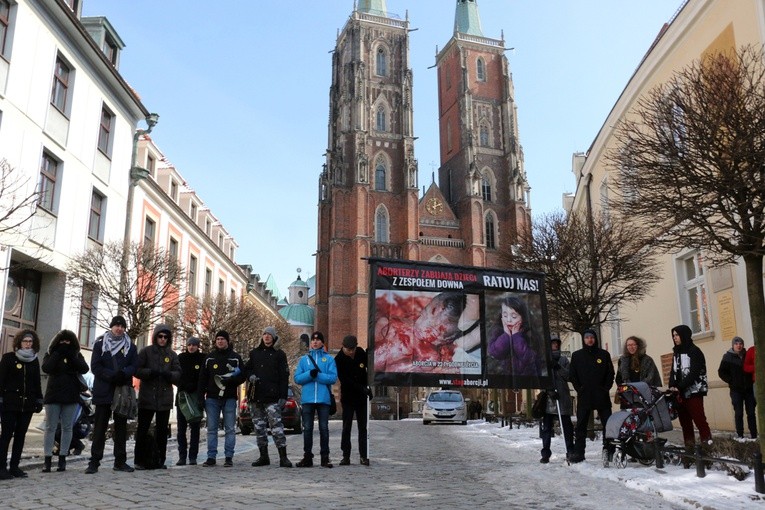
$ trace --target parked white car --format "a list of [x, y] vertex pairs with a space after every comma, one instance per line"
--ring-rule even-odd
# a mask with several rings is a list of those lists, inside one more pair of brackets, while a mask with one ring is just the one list
[[434, 422], [456, 423], [467, 424], [467, 407], [465, 401], [461, 392], [452, 390], [438, 390], [430, 392], [423, 405], [422, 413], [424, 425]]

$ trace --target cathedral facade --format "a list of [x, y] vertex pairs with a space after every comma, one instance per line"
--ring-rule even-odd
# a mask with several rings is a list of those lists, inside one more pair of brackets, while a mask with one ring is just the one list
[[338, 37], [333, 55], [327, 154], [319, 180], [318, 241], [316, 265], [316, 329], [325, 333], [329, 350], [338, 349], [345, 334], [357, 334], [361, 346], [367, 346], [369, 269], [366, 258], [373, 257], [490, 267], [500, 266], [499, 254], [517, 243], [518, 232], [530, 228], [529, 192], [518, 135], [517, 112], [504, 40], [485, 37], [481, 29], [477, 0], [456, 0], [454, 32], [437, 56], [440, 152], [438, 179], [420, 197], [414, 144], [412, 95], [413, 75], [409, 65], [409, 22], [388, 13], [385, 0], [360, 0]]

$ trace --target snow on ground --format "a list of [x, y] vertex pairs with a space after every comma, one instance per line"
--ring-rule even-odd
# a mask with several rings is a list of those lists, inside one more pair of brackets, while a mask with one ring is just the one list
[[[597, 480], [612, 481], [638, 491], [660, 496], [673, 506], [679, 508], [732, 510], [737, 509], [765, 509], [765, 494], [757, 494], [754, 489], [754, 479], [752, 473], [742, 482], [722, 471], [715, 469], [707, 470], [705, 478], [697, 478], [695, 467], [687, 469], [677, 465], [667, 465], [662, 469], [629, 463], [626, 468], [603, 467], [599, 442], [588, 442], [585, 462], [568, 466], [565, 462], [565, 446], [561, 437], [555, 436], [550, 449], [554, 452], [549, 465], [536, 464], [541, 469], [567, 469]], [[510, 450], [521, 451], [538, 460], [541, 446], [537, 427], [510, 428], [479, 420], [470, 421], [463, 435], [467, 440], [485, 443], [487, 436], [495, 441], [494, 448], [502, 447]], [[600, 508], [609, 508], [608, 491], [603, 491], [601, 505], [597, 501], [597, 493], [589, 495], [591, 503]], [[559, 471], [552, 476], [565, 476], [565, 472]]]

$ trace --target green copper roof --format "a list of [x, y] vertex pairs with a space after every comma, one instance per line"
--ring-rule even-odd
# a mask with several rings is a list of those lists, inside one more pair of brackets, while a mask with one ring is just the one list
[[297, 280], [293, 281], [289, 286], [289, 288], [294, 287], [308, 287], [308, 284], [301, 279], [299, 275], [298, 274]]
[[357, 8], [358, 11], [361, 12], [379, 16], [387, 17], [387, 13], [386, 4], [385, 0], [359, 0]]
[[293, 325], [299, 324], [302, 325], [308, 325], [313, 326], [314, 322], [314, 309], [308, 305], [302, 304], [291, 304], [279, 309], [278, 313], [288, 322]]
[[457, 4], [456, 8], [454, 32], [483, 37], [478, 9], [477, 0], [457, 0]]
[[275, 279], [270, 273], [266, 280], [265, 285], [266, 289], [271, 291], [272, 295], [278, 300], [282, 297], [277, 285]]

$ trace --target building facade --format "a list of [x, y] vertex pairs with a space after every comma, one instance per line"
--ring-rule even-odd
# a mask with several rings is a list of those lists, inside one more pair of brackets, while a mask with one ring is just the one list
[[[603, 346], [610, 351], [615, 361], [622, 352], [624, 339], [634, 334], [647, 340], [648, 354], [661, 364], [664, 384], [667, 384], [672, 348], [671, 328], [679, 324], [685, 324], [692, 328], [694, 342], [705, 354], [710, 391], [705, 404], [706, 414], [712, 429], [733, 430], [733, 415], [727, 385], [719, 379], [717, 372], [722, 356], [730, 348], [733, 335], [743, 337], [747, 348], [754, 345], [743, 262], [715, 268], [706, 263], [704, 250], [695, 246], [677, 252], [663, 254], [659, 269], [664, 278], [653, 288], [650, 297], [632, 306], [620, 308], [617, 322], [612, 328], [603, 330]], [[657, 85], [668, 81], [674, 72], [711, 53], [732, 50], [748, 44], [759, 46], [765, 42], [765, 3], [761, 0], [744, 0], [736, 2], [721, 0], [689, 0], [683, 4], [675, 16], [662, 30], [636, 69], [587, 152], [575, 155], [573, 169], [577, 185], [575, 194], [564, 201], [568, 210], [585, 211], [589, 203], [596, 210], [602, 209], [607, 202], [610, 176], [605, 156], [608, 151], [617, 147], [613, 127], [630, 112], [639, 99]], [[570, 340], [569, 348], [576, 349], [581, 341], [577, 338]]]
[[515, 244], [518, 230], [530, 228], [529, 192], [518, 135], [517, 117], [513, 86], [503, 40], [484, 37], [475, 0], [457, 0], [453, 35], [437, 56], [440, 145], [439, 181], [419, 195], [414, 142], [412, 93], [413, 77], [409, 64], [409, 21], [388, 12], [385, 0], [360, 1], [337, 38], [332, 60], [328, 148], [319, 183], [318, 241], [316, 275], [316, 328], [326, 334], [329, 349], [338, 349], [345, 334], [356, 333], [362, 346], [367, 347], [369, 273], [367, 256], [477, 266], [498, 266], [500, 250]]

